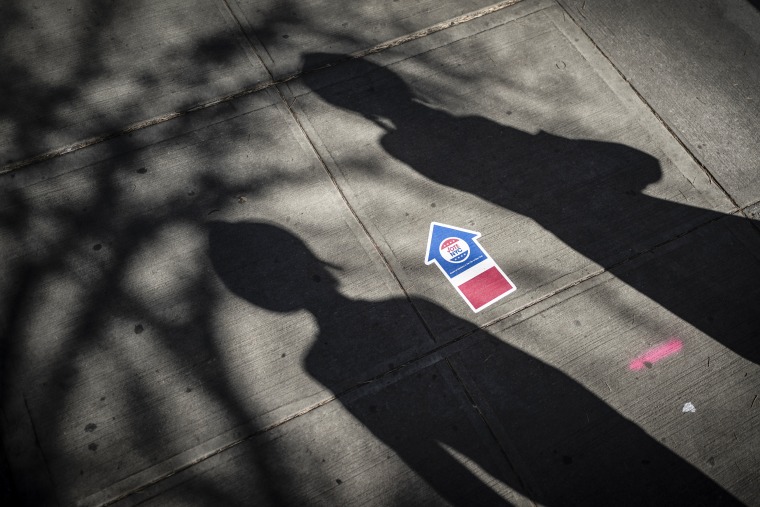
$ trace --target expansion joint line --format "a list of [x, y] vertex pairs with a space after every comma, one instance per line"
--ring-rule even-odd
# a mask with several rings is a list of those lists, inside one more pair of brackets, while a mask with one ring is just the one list
[[521, 491], [528, 491], [527, 484], [520, 474], [512, 459], [494, 430], [489, 420], [478, 405], [477, 401], [458, 372], [449, 358], [444, 359], [455, 378], [464, 391], [467, 398], [471, 405], [487, 428], [491, 437], [496, 442], [501, 454], [518, 480]]

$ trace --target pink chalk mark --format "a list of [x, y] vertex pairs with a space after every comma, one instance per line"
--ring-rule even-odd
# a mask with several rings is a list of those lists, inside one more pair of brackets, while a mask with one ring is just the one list
[[629, 369], [635, 371], [640, 370], [649, 364], [650, 366], [655, 363], [682, 350], [683, 345], [682, 340], [675, 338], [673, 338], [648, 350], [644, 353], [633, 360], [629, 365]]

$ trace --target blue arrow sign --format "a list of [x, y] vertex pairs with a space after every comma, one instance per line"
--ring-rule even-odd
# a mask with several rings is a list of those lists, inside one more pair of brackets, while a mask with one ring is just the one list
[[477, 312], [516, 290], [515, 286], [476, 240], [482, 235], [478, 232], [433, 222], [430, 227], [425, 264], [436, 264], [472, 309]]
[[487, 257], [477, 240], [481, 235], [477, 232], [434, 222], [431, 225], [428, 241], [426, 265], [436, 262], [449, 279], [476, 264], [485, 261]]

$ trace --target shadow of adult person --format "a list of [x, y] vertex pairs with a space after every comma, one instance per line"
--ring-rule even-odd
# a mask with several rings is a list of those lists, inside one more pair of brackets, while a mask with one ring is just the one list
[[[472, 428], [485, 427], [458, 379], [447, 384], [435, 383], [432, 367], [413, 369], [417, 361], [409, 361], [394, 373], [399, 379], [354, 397], [342, 395], [367, 382], [369, 373], [398, 356], [399, 349], [415, 337], [396, 334], [399, 305], [409, 308], [406, 300], [363, 301], [344, 297], [330, 269], [336, 268], [317, 258], [299, 237], [278, 226], [252, 222], [212, 222], [209, 227], [209, 255], [215, 272], [232, 293], [256, 306], [283, 315], [305, 310], [312, 315], [318, 329], [302, 365], [308, 374], [336, 395], [339, 403], [452, 505], [501, 505], [508, 503], [451, 454], [451, 449], [509, 487], [544, 505], [734, 505], [736, 500], [698, 470], [646, 434], [564, 373], [486, 333], [469, 336], [467, 348], [486, 347], [498, 368], [492, 371], [488, 388], [490, 396], [505, 397], [515, 402], [510, 419], [519, 420], [525, 431], [504, 436], [511, 441], [504, 455], [515, 463], [513, 472], [506, 464], [490, 431]], [[454, 379], [460, 378], [442, 352], [434, 366]], [[575, 427], [571, 421], [594, 421], [585, 428]], [[346, 315], [363, 316], [348, 326]], [[492, 421], [507, 429], [511, 421]], [[369, 478], [373, 482], [383, 482], [384, 476]], [[582, 452], [568, 451], [581, 445]], [[445, 400], [436, 405], [431, 399]]]
[[[760, 295], [760, 264], [752, 247], [742, 244], [743, 238], [756, 236], [749, 220], [648, 195], [642, 191], [663, 176], [657, 158], [622, 144], [565, 138], [542, 131], [534, 135], [479, 116], [457, 116], [429, 106], [417, 99], [408, 85], [395, 72], [362, 59], [345, 62], [334, 72], [343, 72], [343, 82], [325, 81], [321, 71], [304, 74], [303, 81], [326, 102], [360, 115], [386, 130], [379, 142], [388, 154], [434, 182], [469, 193], [535, 221], [581, 255], [606, 268], [697, 228], [693, 241], [656, 256], [644, 269], [617, 268], [615, 273], [620, 279], [738, 354], [756, 363], [760, 362], [760, 314], [755, 303]], [[324, 54], [311, 54], [304, 57], [304, 68], [308, 69], [327, 59]]]

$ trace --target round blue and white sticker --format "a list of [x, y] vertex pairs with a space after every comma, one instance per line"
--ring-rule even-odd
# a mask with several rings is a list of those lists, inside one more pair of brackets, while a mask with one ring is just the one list
[[459, 238], [451, 237], [444, 239], [440, 244], [439, 249], [442, 256], [446, 261], [454, 263], [460, 263], [466, 260], [470, 253], [470, 248], [466, 241]]

